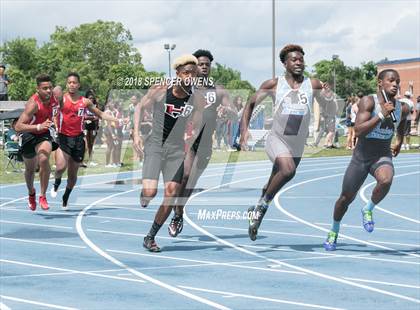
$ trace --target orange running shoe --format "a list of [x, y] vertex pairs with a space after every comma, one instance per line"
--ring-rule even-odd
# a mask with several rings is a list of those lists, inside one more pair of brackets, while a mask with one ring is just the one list
[[49, 206], [47, 201], [46, 196], [40, 196], [39, 199], [39, 203], [42, 209], [44, 210], [48, 210], [49, 208]]

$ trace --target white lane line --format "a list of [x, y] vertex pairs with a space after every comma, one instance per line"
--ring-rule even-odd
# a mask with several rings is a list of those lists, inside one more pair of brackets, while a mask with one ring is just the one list
[[[120, 175], [132, 175], [140, 173], [143, 170], [139, 169], [138, 170], [128, 171], [120, 171], [98, 174], [93, 174], [81, 175], [77, 177], [81, 181], [86, 178], [98, 178], [102, 176], [117, 175], [117, 177]], [[271, 165], [271, 162], [268, 160], [262, 160], [260, 161], [247, 161], [236, 163], [231, 167], [238, 165], [242, 166], [253, 165], [251, 166], [260, 165]], [[229, 166], [229, 163], [213, 163], [209, 165], [212, 165], [205, 171], [211, 170], [209, 171], [221, 169], [225, 169], [225, 166]], [[7, 188], [14, 187], [22, 186], [26, 186], [25, 182], [13, 184], [4, 185], [0, 185], [0, 191]], [[33, 185], [38, 185], [40, 181], [35, 181]], [[64, 178], [62, 180], [66, 182], [67, 178]], [[112, 179], [106, 182], [112, 182]], [[304, 161], [307, 162], [309, 160]]]
[[[267, 160], [257, 160], [255, 161], [248, 161], [236, 162], [233, 164], [228, 162], [220, 163], [211, 163], [206, 170], [226, 169], [226, 167], [248, 166], [263, 165], [267, 165], [271, 167], [272, 165], [271, 161]], [[341, 162], [346, 163], [350, 161], [350, 156], [347, 155], [343, 156], [319, 157], [306, 157], [302, 159], [300, 166], [302, 167], [308, 163], [322, 162], [335, 163], [339, 163]], [[78, 176], [78, 179], [82, 180], [86, 178], [95, 178], [103, 176], [112, 175], [120, 175], [132, 174], [132, 175], [140, 173], [143, 170], [139, 169], [138, 170], [128, 171], [121, 171], [98, 174], [90, 174]], [[0, 185], [0, 191], [6, 188], [22, 186], [26, 186], [25, 182], [13, 184], [4, 185]], [[404, 158], [400, 157], [394, 162], [398, 163], [411, 160], [411, 158], [415, 158], [415, 156], [411, 156], [408, 154], [403, 154]], [[36, 181], [33, 185], [38, 185], [40, 181]], [[68, 179], [67, 178], [63, 178], [63, 181]], [[219, 167], [213, 167], [215, 166], [221, 166]]]
[[[260, 230], [258, 231], [262, 233], [273, 234], [284, 235], [300, 237], [305, 237], [321, 239], [325, 239], [325, 236], [315, 235], [306, 234], [292, 233], [282, 232], [276, 231]], [[204, 225], [201, 227], [209, 228], [213, 228], [221, 230], [246, 231], [247, 232], [248, 230], [244, 228], [224, 227], [220, 226]], [[418, 244], [397, 243], [393, 242], [389, 242], [373, 240], [369, 240], [369, 242], [382, 244], [399, 245], [404, 246], [419, 247], [420, 245]]]
[[2, 263], [6, 263], [24, 266], [53, 270], [72, 273], [77, 274], [81, 274], [86, 275], [103, 278], [119, 280], [135, 282], [141, 283], [145, 283], [145, 281], [138, 279], [121, 278], [119, 277], [101, 274], [93, 272], [87, 271], [81, 271], [64, 268], [53, 267], [44, 265], [29, 263], [18, 261], [2, 259], [0, 259], [1, 264]]
[[86, 246], [82, 246], [67, 244], [50, 242], [40, 241], [31, 240], [18, 238], [2, 237], [0, 237], [0, 240], [4, 240], [11, 241], [28, 243], [44, 245], [48, 245], [64, 247], [68, 247], [82, 249], [86, 249]]
[[[291, 233], [278, 231], [260, 230], [258, 231], [262, 233], [274, 234], [291, 236], [300, 237], [306, 237], [311, 238], [324, 239], [325, 237], [326, 236], [316, 235], [305, 234], [295, 233]], [[220, 226], [206, 225], [201, 226], [207, 228], [212, 228], [221, 230], [225, 230], [242, 231], [248, 232], [248, 229], [243, 228], [227, 227]]]
[[71, 275], [76, 273], [74, 272], [53, 272], [49, 273], [31, 274], [16, 275], [4, 276], [0, 276], [0, 279], [3, 280], [19, 278], [41, 277], [59, 276], [64, 275]]
[[[106, 180], [104, 181], [84, 184], [75, 185], [73, 189], [78, 188], [83, 188], [87, 186], [90, 186], [104, 184], [111, 182], [128, 180], [132, 180], [134, 178], [132, 177], [127, 177], [119, 179], [118, 180], [118, 175], [117, 175], [117, 179]], [[2, 208], [7, 205], [11, 204], [15, 202], [24, 200], [28, 198], [28, 196], [27, 195], [22, 197], [0, 204], [0, 208]], [[64, 188], [58, 190], [58, 192], [61, 192], [65, 190], [65, 186]], [[111, 173], [113, 174], [119, 174], [117, 173]], [[42, 211], [42, 210], [43, 209], [39, 210]], [[83, 176], [79, 177], [80, 178]]]
[[[145, 256], [157, 258], [173, 260], [191, 262], [199, 263], [203, 266], [226, 266], [230, 267], [246, 269], [261, 270], [273, 272], [274, 270], [268, 268], [249, 266], [239, 265], [245, 262], [219, 262], [211, 261], [195, 260], [175, 257], [158, 255], [143, 254], [141, 253], [128, 251], [114, 250], [108, 249], [105, 251], [114, 253], [132, 255], [141, 256]], [[301, 272], [283, 270], [276, 270], [276, 272], [296, 274], [305, 274]], [[247, 261], [247, 263], [256, 262], [261, 262], [261, 260], [256, 261]]]
[[[337, 257], [353, 259], [361, 259], [370, 260], [400, 264], [405, 264], [420, 265], [420, 262], [413, 262], [401, 260], [397, 260], [387, 259], [372, 257], [366, 257], [359, 255], [351, 255], [335, 254], [327, 252], [319, 252], [307, 251], [295, 250], [287, 248], [275, 248], [264, 246], [251, 245], [243, 244], [237, 244], [239, 247], [263, 250], [289, 252], [295, 252], [301, 254], [305, 254], [325, 256], [332, 257]], [[144, 237], [146, 234], [123, 232], [108, 230], [91, 229], [87, 229], [87, 231], [100, 233], [120, 235], [125, 236], [140, 237]], [[176, 240], [181, 241], [201, 243], [216, 245], [219, 243], [215, 241], [203, 241], [195, 239], [190, 239], [177, 237]], [[157, 239], [173, 240], [175, 239], [171, 237], [157, 236]]]
[[[388, 210], [378, 206], [375, 206], [375, 210], [379, 210], [383, 212], [394, 216], [417, 224], [420, 224], [420, 220], [408, 217], [402, 215]], [[366, 185], [360, 190], [359, 194], [361, 198], [365, 203], [369, 201], [368, 200], [365, 193], [367, 188], [377, 183], [375, 181]], [[418, 174], [420, 173], [420, 171], [414, 171], [416, 172], [407, 173], [394, 176], [394, 178], [402, 177], [411, 175]]]
[[180, 285], [179, 287], [190, 290], [223, 295], [223, 297], [234, 298], [232, 297], [237, 297], [254, 300], [267, 301], [276, 303], [292, 305], [313, 308], [321, 309], [336, 310], [340, 310], [344, 308], [338, 308], [312, 304], [298, 302], [287, 300], [277, 299], [257, 296], [246, 294], [242, 294], [230, 292], [214, 290], [185, 286]]
[[150, 282], [156, 285], [164, 288], [170, 291], [181, 295], [196, 301], [200, 303], [205, 304], [214, 308], [219, 309], [228, 310], [229, 308], [217, 303], [211, 301], [188, 292], [156, 279], [129, 267], [106, 252], [100, 248], [89, 239], [86, 235], [83, 229], [82, 224], [82, 220], [85, 215], [87, 211], [96, 205], [108, 199], [128, 193], [138, 189], [134, 189], [123, 192], [107, 196], [101, 199], [94, 202], [82, 210], [78, 215], [76, 222], [76, 229], [80, 237], [91, 249], [104, 258], [116, 265], [127, 270], [129, 272], [138, 277], [142, 279]]
[[[135, 233], [107, 230], [93, 229], [89, 229], [88, 227], [87, 231], [92, 232], [120, 235], [124, 236], [143, 237], [147, 235], [145, 234]], [[212, 244], [214, 245], [218, 243], [217, 242], [213, 241], [202, 241], [197, 239], [193, 239], [181, 238], [177, 237], [176, 240], [180, 241], [195, 242], [201, 243]], [[171, 237], [158, 236], [155, 238], [160, 239], [175, 240], [173, 239], [175, 238]]]
[[[44, 277], [53, 276], [68, 275], [77, 274], [78, 272], [69, 271], [67, 272], [56, 272], [44, 273], [28, 274], [12, 275], [4, 276], [0, 276], [0, 279], [21, 278], [32, 277]], [[121, 269], [113, 269], [109, 270], [96, 270], [90, 271], [88, 272], [97, 273], [116, 272], [121, 271]]]
[[361, 282], [372, 283], [376, 284], [380, 284], [392, 286], [402, 287], [407, 288], [420, 289], [420, 286], [416, 285], [412, 285], [397, 283], [390, 282], [378, 281], [363, 279], [357, 278], [345, 277], [345, 279]]
[[[88, 183], [86, 184], [82, 183], [78, 185], [77, 185], [73, 188], [81, 188], [89, 186], [104, 184], [115, 181], [117, 181], [132, 180], [133, 178], [134, 172], [131, 173], [131, 177], [118, 178], [119, 173], [117, 172], [115, 173], [110, 173], [110, 175], [117, 175], [117, 178], [113, 180], [114, 179], [98, 182]], [[10, 201], [8, 201], [0, 204], [0, 208], [13, 203], [19, 201], [27, 199], [27, 195]], [[260, 168], [258, 169], [244, 170], [225, 173], [228, 175], [238, 173], [246, 173], [251, 171], [252, 172], [264, 170], [266, 170]], [[210, 175], [205, 175], [201, 177], [203, 178], [218, 176], [221, 176], [219, 172], [218, 174]], [[65, 190], [65, 188], [61, 188], [58, 192], [61, 192]], [[216, 168], [210, 168], [207, 170], [216, 170]], [[255, 165], [256, 164], [251, 165], [254, 167]], [[127, 173], [123, 173], [124, 175]], [[26, 183], [22, 183], [23, 185]], [[84, 176], [79, 177], [80, 178]], [[65, 180], [67, 179], [62, 179]]]
[[[416, 233], [416, 234], [420, 233], [420, 231], [418, 230], [397, 229], [390, 228], [386, 228], [376, 227], [376, 224], [375, 226], [375, 230], [388, 231], [397, 232]], [[360, 230], [361, 226], [359, 225], [360, 226], [345, 224], [341, 224], [340, 226], [342, 227], [355, 228]], [[331, 223], [326, 223], [316, 222], [315, 224], [323, 226], [331, 226]], [[294, 222], [296, 222], [295, 220]]]
[[0, 310], [11, 310], [7, 305], [0, 301]]
[[73, 228], [74, 227], [64, 226], [55, 225], [41, 224], [25, 222], [13, 221], [4, 220], [0, 220], [0, 223], [7, 224], [14, 224], [26, 226], [33, 226], [42, 227], [55, 228], [72, 230]]
[[[86, 186], [90, 186], [109, 183], [116, 180], [105, 180], [107, 181], [96, 182], [85, 184], [80, 184], [75, 186], [74, 188], [82, 188]], [[19, 198], [0, 204], [0, 208], [18, 201], [21, 201], [27, 199], [27, 195]], [[259, 171], [266, 170], [261, 168], [259, 169], [243, 170], [226, 173], [226, 175], [238, 173], [245, 173]], [[117, 172], [115, 173], [109, 173], [112, 175], [117, 174], [117, 180], [120, 181], [127, 180], [131, 180], [134, 178], [132, 177], [127, 177], [119, 179], [118, 178], [119, 173]], [[199, 179], [216, 176], [220, 176], [220, 172], [219, 174], [211, 175], [204, 175]], [[320, 165], [324, 165], [322, 164], [317, 164], [313, 165], [306, 165], [309, 166], [314, 166], [318, 167]], [[319, 169], [316, 169], [312, 170], [307, 170], [307, 172], [315, 171], [319, 171]], [[336, 169], [337, 168], [332, 167], [334, 168], [325, 168], [324, 170]], [[330, 166], [332, 162], [328, 162], [327, 165]], [[65, 190], [63, 188], [58, 191], [60, 192]], [[342, 167], [338, 165], [337, 169], [338, 169]], [[133, 176], [134, 172], [130, 174]], [[407, 166], [410, 167], [412, 166]]]
[[[266, 257], [258, 253], [253, 252], [240, 247], [230, 242], [220, 238], [212, 234], [203, 228], [194, 223], [188, 216], [187, 212], [185, 212], [184, 215], [185, 220], [194, 228], [204, 234], [222, 244], [226, 245], [244, 253], [261, 258], [266, 260], [298, 271], [305, 272], [314, 276], [345, 284], [367, 290], [373, 291], [381, 294], [390, 296], [409, 301], [416, 303], [420, 303], [420, 300], [406, 296], [390, 292], [347, 280], [337, 277], [331, 276], [308, 269], [297, 266]], [[191, 196], [190, 201], [196, 196], [204, 193], [221, 187], [227, 185], [242, 182], [251, 181], [264, 177], [254, 177], [219, 185]], [[311, 170], [306, 170], [299, 173], [303, 173]], [[318, 170], [327, 170], [328, 168], [324, 169]], [[378, 247], [380, 245], [373, 245]], [[264, 178], [268, 178], [265, 175]], [[277, 202], [277, 199], [274, 200]]]
[[[198, 267], [217, 266], [219, 265], [219, 263], [211, 264], [207, 264], [198, 263], [194, 264], [185, 264], [169, 265], [161, 266], [149, 267], [135, 268], [138, 270], [157, 270], [164, 269], [179, 268]], [[234, 262], [234, 263], [239, 265], [244, 264], [263, 262], [264, 261], [258, 260], [259, 261], [255, 260], [256, 261]], [[124, 273], [122, 274], [117, 274], [119, 275], [123, 275], [127, 276], [127, 275], [131, 276], [133, 275], [128, 273]]]
[[[296, 223], [298, 222], [293, 220], [277, 219], [272, 219], [268, 218], [264, 220], [267, 221], [282, 222], [287, 223]], [[195, 214], [191, 212], [190, 212], [190, 214]], [[198, 214], [197, 212], [196, 214]]]
[[373, 242], [381, 244], [397, 245], [401, 246], [416, 247], [420, 250], [420, 244], [406, 243], [390, 242], [382, 241], [370, 240], [368, 241]]
[[0, 295], [0, 298], [7, 300], [18, 302], [35, 305], [37, 306], [41, 306], [49, 308], [65, 310], [77, 310], [77, 308], [63, 306], [52, 304], [35, 301], [31, 300], [14, 297], [5, 295]]
[[[339, 174], [330, 175], [322, 177], [314, 178], [302, 182], [296, 183], [279, 191], [275, 197], [274, 200], [276, 207], [284, 214], [295, 220], [306, 225], [314, 228], [328, 233], [329, 229], [324, 228], [296, 216], [296, 215], [292, 214], [286, 210], [281, 206], [279, 201], [280, 195], [294, 188], [308, 183], [315, 182], [331, 178], [337, 177], [343, 175], [343, 173]], [[340, 233], [340, 237], [346, 239], [367, 245], [398, 253], [407, 256], [411, 256], [419, 258], [420, 255], [415, 254], [411, 253], [407, 253], [391, 248], [367, 241], [359, 239]]]

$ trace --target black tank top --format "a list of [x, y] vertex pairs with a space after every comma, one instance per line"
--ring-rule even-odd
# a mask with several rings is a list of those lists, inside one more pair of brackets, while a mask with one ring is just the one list
[[204, 150], [210, 151], [212, 147], [212, 138], [216, 125], [217, 113], [217, 109], [221, 103], [221, 98], [217, 94], [215, 85], [205, 89], [199, 89], [194, 91], [194, 97], [200, 96], [201, 101], [204, 97], [205, 103], [203, 113], [202, 123], [200, 132], [196, 140], [193, 145], [193, 149], [197, 152], [199, 145]]
[[148, 140], [153, 143], [161, 145], [173, 145], [181, 147], [184, 147], [184, 137], [185, 129], [188, 118], [191, 114], [193, 109], [193, 106], [187, 103], [191, 95], [190, 94], [184, 98], [179, 98], [173, 95], [173, 86], [170, 86], [166, 91], [166, 95], [163, 102], [156, 102], [153, 107], [153, 119], [152, 132]]

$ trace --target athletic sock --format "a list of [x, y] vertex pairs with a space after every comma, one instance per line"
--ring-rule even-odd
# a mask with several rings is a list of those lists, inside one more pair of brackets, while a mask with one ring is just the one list
[[148, 206], [149, 202], [146, 198], [145, 200], [145, 198], [142, 190], [140, 193], [140, 201], [141, 207], [146, 208]]
[[62, 198], [63, 202], [63, 205], [66, 206], [67, 206], [68, 201], [70, 193], [71, 193], [72, 189], [71, 189], [67, 187], [66, 186], [65, 193], [64, 193]]
[[55, 193], [57, 191], [59, 186], [60, 186], [61, 182], [61, 178], [55, 178], [55, 181], [53, 185]]
[[163, 225], [159, 224], [155, 221], [154, 221], [152, 226], [147, 236], [148, 237], [153, 239], [156, 235], [162, 226]]
[[340, 228], [340, 221], [336, 221], [334, 220], [332, 225], [331, 230], [332, 231], [336, 233], [338, 233]]
[[263, 198], [262, 196], [258, 202], [258, 205], [265, 206], [263, 207], [268, 208], [271, 201], [272, 200], [268, 200], [265, 195]]
[[364, 206], [362, 210], [365, 212], [368, 211], [372, 211], [374, 209], [375, 205], [370, 199], [369, 202]]
[[174, 219], [178, 219], [183, 218], [183, 214], [177, 214], [176, 211], [173, 217]]

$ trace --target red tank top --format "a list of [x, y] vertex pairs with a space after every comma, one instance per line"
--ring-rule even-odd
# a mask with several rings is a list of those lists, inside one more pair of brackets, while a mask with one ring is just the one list
[[[31, 99], [32, 99], [37, 103], [38, 111], [34, 114], [30, 123], [32, 125], [36, 125], [41, 124], [47, 120], [48, 119], [52, 121], [57, 113], [58, 109], [58, 103], [55, 97], [51, 96], [50, 100], [48, 105], [43, 104], [43, 103], [39, 97], [40, 96], [36, 93], [36, 94], [32, 95]], [[48, 130], [48, 129], [45, 130], [33, 132], [33, 134], [38, 135], [44, 134], [49, 131]]]
[[63, 104], [60, 110], [59, 119], [59, 133], [63, 134], [67, 136], [73, 137], [77, 136], [81, 134], [83, 130], [83, 126], [86, 107], [86, 103], [84, 101], [84, 97], [80, 96], [76, 102], [73, 102], [68, 94], [65, 94], [63, 98]]

